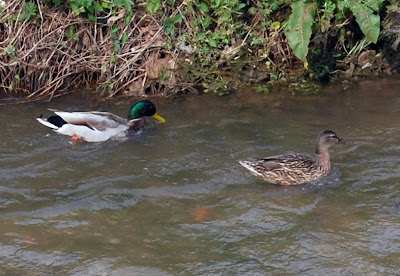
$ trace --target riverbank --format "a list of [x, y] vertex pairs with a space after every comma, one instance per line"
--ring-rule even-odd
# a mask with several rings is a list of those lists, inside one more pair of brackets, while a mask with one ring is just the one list
[[313, 92], [315, 85], [349, 78], [392, 74], [400, 71], [400, 61], [398, 50], [400, 26], [399, 5], [396, 1], [375, 1], [371, 4], [360, 4], [356, 1], [327, 1], [324, 7], [313, 1], [305, 3], [279, 0], [275, 1], [173, 1], [148, 0], [144, 1], [71, 1], [64, 4], [57, 0], [43, 1], [11, 1], [0, 5], [0, 65], [1, 93], [4, 98], [19, 96], [27, 100], [50, 99], [71, 91], [83, 88], [95, 88], [99, 97], [168, 95], [188, 92], [225, 94], [244, 84], [256, 86], [256, 92], [268, 94], [275, 85], [285, 85], [293, 87], [310, 87]]

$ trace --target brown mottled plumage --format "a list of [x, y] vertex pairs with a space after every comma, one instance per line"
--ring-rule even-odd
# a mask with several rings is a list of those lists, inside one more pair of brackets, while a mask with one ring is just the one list
[[261, 159], [257, 159], [254, 161], [240, 161], [239, 163], [254, 174], [271, 183], [283, 185], [297, 185], [315, 181], [329, 174], [331, 167], [328, 148], [335, 143], [345, 143], [345, 140], [338, 138], [334, 132], [330, 130], [325, 130], [319, 134], [317, 141], [316, 154], [314, 155], [302, 154], [291, 154], [274, 156]]

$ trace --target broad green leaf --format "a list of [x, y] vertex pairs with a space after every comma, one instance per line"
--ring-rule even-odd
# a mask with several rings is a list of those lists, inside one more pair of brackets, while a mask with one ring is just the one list
[[279, 4], [276, 2], [275, 2], [271, 5], [271, 9], [274, 11], [275, 11], [279, 9]]
[[130, 0], [125, 0], [124, 5], [125, 9], [129, 12], [132, 12], [132, 6], [135, 4]]
[[127, 32], [124, 32], [121, 39], [121, 43], [123, 44], [128, 40], [128, 36]]
[[175, 24], [181, 22], [182, 18], [182, 16], [180, 13], [175, 16], [170, 19], [172, 19], [172, 23]]
[[115, 52], [119, 52], [121, 48], [120, 42], [118, 41], [114, 41], [113, 50]]
[[166, 25], [165, 28], [165, 30], [164, 30], [167, 35], [171, 35], [173, 31], [174, 27], [173, 29], [173, 25]]
[[281, 26], [279, 21], [276, 21], [272, 22], [270, 26], [272, 30], [277, 31], [280, 27]]
[[217, 33], [213, 34], [211, 38], [214, 40], [218, 40], [221, 39], [221, 35]]
[[380, 29], [380, 19], [379, 15], [373, 14], [372, 10], [365, 5], [361, 4], [355, 0], [348, 0], [349, 7], [355, 16], [357, 22], [361, 30], [366, 37], [374, 43], [377, 43], [378, 38]]
[[97, 2], [94, 2], [94, 5], [93, 5], [96, 12], [102, 12], [104, 10], [101, 4]]
[[239, 3], [239, 5], [235, 8], [238, 10], [240, 10], [244, 8], [245, 6], [246, 8], [246, 4], [244, 3]]
[[6, 46], [4, 49], [5, 52], [9, 55], [14, 55], [15, 51], [15, 47], [14, 46], [10, 44], [11, 45]]
[[93, 22], [96, 22], [96, 17], [92, 14], [89, 13], [88, 16], [89, 20]]
[[228, 21], [232, 21], [232, 12], [229, 10], [224, 11], [219, 17], [218, 20], [220, 22]]
[[380, 7], [384, 1], [382, 0], [365, 0], [364, 3], [373, 10], [377, 12], [379, 11]]
[[216, 48], [217, 46], [217, 44], [215, 40], [209, 40], [208, 43], [210, 46]]
[[254, 7], [250, 7], [248, 11], [251, 15], [255, 15], [258, 11], [258, 9]]
[[128, 25], [130, 22], [132, 18], [132, 16], [128, 15], [129, 16], [125, 17], [124, 22], [125, 20], [125, 25]]
[[209, 8], [207, 4], [203, 2], [199, 4], [201, 5], [199, 6], [202, 11], [208, 13], [209, 12]]
[[172, 34], [173, 30], [175, 24], [181, 22], [182, 18], [182, 15], [180, 14], [176, 14], [178, 15], [169, 18], [164, 22], [165, 28], [165, 33], [168, 34]]
[[119, 27], [113, 27], [111, 31], [111, 34], [114, 35], [119, 31]]
[[290, 46], [294, 53], [301, 61], [306, 62], [308, 51], [308, 47], [310, 39], [312, 32], [312, 25], [314, 21], [314, 15], [316, 11], [316, 4], [313, 2], [304, 3], [303, 1], [297, 1], [292, 4], [292, 12], [289, 18], [288, 24], [285, 31], [285, 34], [288, 40]]
[[86, 8], [89, 13], [90, 14], [94, 14], [95, 10], [94, 6], [90, 6]]
[[338, 11], [343, 12], [346, 7], [347, 7], [347, 5], [346, 1], [339, 1], [337, 4]]
[[107, 2], [102, 2], [101, 4], [103, 8], [108, 9], [112, 8], [111, 7], [111, 3]]
[[112, 2], [112, 6], [114, 7], [122, 5], [124, 2], [124, 0], [115, 0]]
[[73, 25], [71, 25], [67, 30], [67, 34], [70, 38], [71, 37], [75, 34], [75, 29]]
[[154, 14], [161, 8], [161, 4], [159, 3], [155, 4], [150, 2], [148, 4], [147, 2], [146, 9], [147, 9], [149, 13]]
[[84, 7], [89, 7], [93, 5], [93, 0], [78, 0], [80, 1], [75, 0], [74, 3], [75, 1], [77, 5]]
[[210, 17], [205, 17], [202, 22], [203, 27], [207, 29], [210, 25], [211, 24], [211, 20]]

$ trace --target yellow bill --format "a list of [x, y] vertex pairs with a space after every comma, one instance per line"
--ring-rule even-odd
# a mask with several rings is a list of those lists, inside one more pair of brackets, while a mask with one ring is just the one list
[[161, 122], [161, 123], [165, 123], [166, 121], [163, 117], [156, 113], [156, 115], [155, 113], [152, 117]]

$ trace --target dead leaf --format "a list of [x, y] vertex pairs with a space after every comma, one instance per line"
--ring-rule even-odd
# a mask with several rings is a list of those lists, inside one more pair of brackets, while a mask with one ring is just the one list
[[358, 57], [357, 62], [360, 67], [364, 67], [366, 64], [370, 63], [370, 57], [374, 55], [375, 55], [376, 52], [373, 50], [369, 50], [362, 52]]
[[158, 53], [153, 53], [149, 58], [145, 66], [146, 74], [147, 72], [147, 77], [150, 79], [154, 79], [165, 78], [167, 79], [173, 75], [175, 75], [170, 71], [176, 69], [176, 63], [174, 59], [170, 56], [165, 56], [164, 58], [160, 58]]
[[107, 21], [107, 24], [113, 23], [118, 20], [124, 17], [125, 17], [126, 12], [125, 11], [123, 8], [119, 13], [115, 15], [110, 17]]
[[202, 222], [206, 220], [209, 217], [211, 210], [210, 208], [203, 206], [197, 206], [195, 212], [195, 216], [194, 218], [196, 222]]

